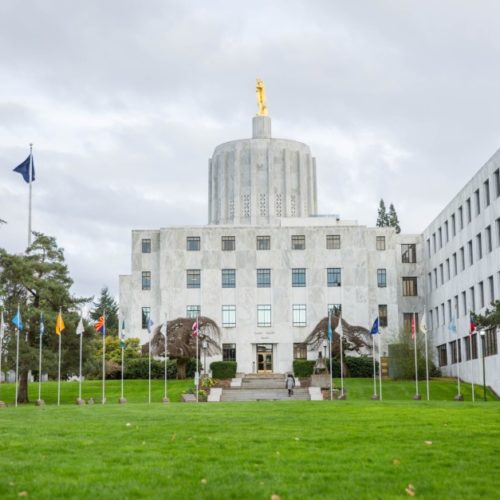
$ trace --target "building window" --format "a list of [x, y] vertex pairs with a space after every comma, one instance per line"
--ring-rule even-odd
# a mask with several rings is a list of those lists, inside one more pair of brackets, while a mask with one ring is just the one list
[[440, 270], [440, 282], [442, 286], [444, 283], [444, 275], [443, 264], [440, 264], [439, 268]]
[[292, 270], [292, 287], [305, 287], [306, 285], [306, 269], [304, 268], [295, 268], [293, 269]]
[[430, 257], [431, 255], [431, 251], [430, 238], [428, 238], [427, 241], [427, 256]]
[[411, 325], [413, 317], [415, 317], [415, 321], [416, 329], [418, 330], [419, 321], [418, 317], [418, 313], [403, 313], [403, 328], [406, 332], [410, 332], [411, 330]]
[[271, 327], [271, 304], [261, 304], [257, 306], [257, 327]]
[[439, 247], [440, 248], [442, 248], [443, 244], [442, 231], [441, 226], [438, 230]]
[[341, 247], [341, 236], [339, 235], [327, 235], [326, 238], [326, 248], [329, 249], [340, 249]]
[[493, 303], [495, 299], [494, 286], [494, 280], [493, 276], [489, 276], [491, 277], [488, 277], [489, 289], [489, 303], [491, 304]]
[[387, 286], [387, 282], [386, 269], [377, 269], [377, 286], [381, 288], [385, 287]]
[[470, 223], [472, 219], [471, 203], [471, 199], [469, 197], [466, 201], [466, 207], [467, 219], [467, 223]]
[[449, 280], [450, 280], [451, 276], [450, 266], [450, 262], [449, 258], [447, 259], [446, 260], [446, 268], [447, 274], [446, 279]]
[[186, 316], [187, 318], [196, 319], [201, 313], [201, 309], [200, 305], [188, 305], [186, 308]]
[[462, 230], [464, 226], [463, 209], [463, 208], [461, 205], [458, 210], [459, 210], [459, 218], [460, 230]]
[[416, 296], [418, 295], [417, 288], [417, 277], [404, 277], [402, 278], [403, 282], [403, 296]]
[[484, 295], [484, 285], [482, 280], [480, 283], [479, 281], [479, 300], [480, 308], [482, 308], [485, 306]]
[[142, 253], [151, 253], [151, 239], [142, 239], [142, 245], [141, 243]]
[[200, 249], [200, 237], [187, 237], [186, 240], [186, 247], [187, 251], [199, 251]]
[[[453, 341], [449, 342], [451, 358], [451, 364], [456, 364], [457, 362], [457, 353], [458, 355], [458, 362], [462, 362], [461, 347], [461, 339], [460, 339]], [[457, 352], [458, 349], [458, 354]]]
[[151, 312], [151, 308], [149, 307], [142, 307], [141, 314], [141, 325], [142, 329], [146, 329], [148, 326], [148, 320], [150, 317]]
[[438, 268], [434, 268], [433, 272], [434, 274], [434, 287], [437, 288], [438, 286], [437, 269]]
[[335, 316], [339, 316], [341, 314], [342, 310], [342, 305], [340, 304], [328, 304], [327, 309], [327, 315], [331, 313], [332, 314]]
[[500, 169], [497, 169], [494, 173], [494, 179], [496, 191], [496, 196], [499, 197], [500, 197]]
[[484, 356], [490, 356], [498, 354], [498, 347], [496, 327], [494, 327], [487, 330], [484, 336], [483, 340]]
[[306, 313], [306, 305], [304, 304], [293, 304], [292, 307], [292, 322], [293, 326], [298, 326], [300, 327], [307, 326]]
[[461, 271], [465, 270], [465, 251], [464, 247], [461, 247], [460, 250]]
[[224, 236], [221, 238], [222, 250], [223, 251], [234, 251], [235, 249], [235, 237], [233, 236]]
[[384, 304], [380, 304], [378, 305], [378, 309], [379, 325], [382, 327], [387, 327], [388, 323], [387, 307], [388, 306]]
[[270, 288], [271, 286], [271, 270], [269, 269], [257, 269], [257, 287], [260, 288]]
[[447, 364], [447, 348], [446, 344], [443, 344], [437, 347], [438, 353], [438, 359], [439, 365], [440, 367], [448, 365]]
[[201, 282], [201, 271], [198, 269], [189, 269], [186, 271], [187, 283], [187, 288], [200, 288]]
[[473, 245], [472, 240], [469, 240], [468, 245], [469, 262], [470, 263], [468, 264], [472, 266], [474, 261], [473, 252]]
[[256, 240], [256, 244], [257, 250], [270, 250], [271, 246], [271, 240], [270, 236], [257, 236]]
[[468, 309], [467, 306], [467, 299], [466, 292], [464, 291], [461, 292], [462, 298], [462, 302], [464, 314], [466, 314]]
[[236, 325], [236, 306], [234, 305], [222, 305], [222, 326], [225, 327], [235, 327]]
[[305, 248], [305, 236], [303, 235], [292, 235], [291, 240], [292, 250], [304, 250]]
[[428, 287], [430, 291], [432, 288], [432, 275], [430, 271], [428, 274]]
[[385, 240], [385, 236], [376, 236], [376, 250], [382, 251], [386, 249]]
[[477, 334], [474, 333], [463, 338], [465, 346], [465, 348], [466, 360], [477, 359], [478, 355], [477, 344]]
[[451, 217], [451, 222], [452, 236], [453, 238], [456, 234], [456, 219], [455, 214], [452, 214]]
[[149, 271], [143, 271], [142, 274], [142, 290], [151, 290], [151, 272]]
[[476, 194], [475, 195], [476, 215], [479, 215], [481, 210], [480, 201], [480, 193], [479, 189], [477, 189], [474, 194]]
[[457, 254], [455, 253], [454, 252], [452, 256], [453, 270], [454, 276], [456, 276], [458, 272], [457, 258]]
[[496, 225], [497, 241], [497, 245], [500, 246], [500, 218], [497, 218], [496, 221]]
[[477, 245], [477, 253], [478, 259], [479, 261], [482, 257], [482, 237], [480, 232], [476, 237]]
[[337, 287], [341, 286], [341, 268], [328, 268], [327, 271], [327, 286], [330, 287]]
[[402, 257], [402, 263], [416, 263], [416, 244], [403, 244], [401, 245]]
[[470, 300], [471, 310], [474, 312], [476, 310], [475, 297], [475, 293], [474, 286], [471, 286], [469, 292], [470, 290]]
[[432, 236], [433, 240], [433, 251], [435, 254], [437, 250], [436, 239], [436, 235], [434, 232]]
[[221, 274], [222, 280], [222, 288], [235, 288], [236, 286], [236, 270], [234, 269], [222, 269], [222, 276]]
[[236, 344], [223, 344], [222, 347], [222, 353], [223, 361], [236, 362]]
[[294, 343], [293, 346], [293, 353], [294, 359], [307, 359], [307, 344], [305, 343]]
[[484, 183], [484, 189], [485, 201], [485, 205], [486, 207], [490, 205], [490, 193], [489, 184], [489, 180], [486, 180]]
[[486, 245], [487, 251], [488, 253], [492, 252], [493, 249], [492, 238], [491, 226], [487, 226], [485, 230], [486, 236]]
[[459, 315], [459, 298], [457, 294], [454, 298], [454, 309], [458, 318]]

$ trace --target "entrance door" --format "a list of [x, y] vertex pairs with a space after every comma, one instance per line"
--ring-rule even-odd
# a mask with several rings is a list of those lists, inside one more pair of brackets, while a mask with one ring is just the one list
[[272, 373], [273, 369], [273, 348], [272, 344], [257, 344], [257, 373]]

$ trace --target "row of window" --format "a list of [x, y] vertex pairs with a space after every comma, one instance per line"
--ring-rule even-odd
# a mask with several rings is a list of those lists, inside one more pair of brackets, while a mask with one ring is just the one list
[[[403, 296], [418, 296], [417, 283], [417, 277], [402, 277], [402, 288]], [[341, 268], [326, 268], [326, 281], [328, 287], [340, 287], [342, 283]], [[221, 284], [222, 288], [236, 288], [236, 269], [221, 269]], [[186, 272], [186, 288], [201, 288], [201, 269], [188, 269]], [[271, 269], [256, 269], [256, 282], [257, 288], [271, 288]], [[306, 268], [292, 268], [292, 287], [306, 287]], [[377, 269], [377, 286], [384, 289], [387, 285], [387, 273], [386, 269]], [[142, 290], [151, 290], [151, 271], [142, 271]]]
[[[227, 361], [236, 362], [236, 344], [232, 343], [228, 343], [226, 344], [222, 344], [222, 357], [223, 361]], [[308, 347], [306, 343], [293, 343], [293, 358], [297, 360], [298, 359], [307, 359], [307, 355]]]
[[[464, 217], [464, 209], [462, 205], [458, 209], [457, 214], [453, 213], [451, 216], [450, 221], [446, 220], [443, 227], [439, 227], [437, 231], [432, 234], [432, 249], [434, 253], [450, 241], [450, 237], [455, 237], [457, 233], [457, 217], [458, 219], [458, 230], [462, 230], [465, 226]], [[482, 205], [485, 208], [489, 206], [491, 202], [490, 189], [490, 182], [488, 178], [483, 184], [483, 193], [481, 202], [481, 192], [480, 188], [476, 189], [474, 193], [474, 216], [481, 214]], [[500, 197], [500, 168], [493, 173], [493, 180], [496, 197]], [[470, 196], [465, 203], [465, 215], [467, 224], [472, 221], [472, 202]], [[431, 256], [431, 238], [427, 239], [427, 247], [428, 255]]]
[[[486, 290], [484, 281], [478, 282], [477, 286], [471, 286], [468, 291], [464, 290], [460, 294], [455, 295], [453, 299], [448, 299], [446, 303], [442, 303], [434, 308], [429, 310], [430, 324], [430, 328], [436, 328], [441, 325], [449, 324], [454, 318], [468, 315], [470, 311], [476, 311], [476, 304], [479, 310], [489, 304], [494, 302], [496, 297], [495, 290], [494, 275], [488, 277], [487, 281]], [[498, 274], [499, 289], [500, 291], [500, 271]]]
[[[454, 252], [450, 258], [448, 258], [431, 272], [428, 273], [428, 279], [429, 291], [433, 288], [437, 288], [442, 285], [460, 272], [465, 270], [466, 266], [472, 266], [474, 262], [482, 259], [484, 254], [484, 250], [488, 253], [493, 252], [493, 246], [492, 229], [490, 225], [485, 228], [484, 249], [483, 247], [483, 237], [482, 233], [478, 233], [475, 238], [475, 246], [473, 240], [469, 240], [466, 246], [461, 247], [458, 252]], [[496, 221], [497, 245], [500, 246], [500, 217]], [[467, 260], [466, 257], [466, 248], [467, 246]]]
[[[416, 263], [416, 244], [401, 244], [402, 263]], [[190, 236], [186, 238], [186, 251], [200, 251], [201, 245], [201, 238], [198, 236]], [[234, 251], [236, 246], [235, 236], [221, 236], [221, 247], [222, 251]], [[292, 250], [305, 250], [306, 246], [305, 235], [293, 235], [291, 238], [291, 246]], [[341, 249], [341, 235], [326, 235], [326, 249]], [[271, 236], [256, 236], [256, 246], [257, 250], [271, 250]], [[385, 236], [376, 236], [376, 249], [382, 251], [386, 249]], [[142, 239], [142, 253], [151, 253], [151, 239]]]
[[[457, 362], [462, 362], [462, 343], [465, 347], [465, 357], [466, 361], [478, 358], [478, 334], [474, 333], [474, 334], [465, 336], [465, 337], [437, 346], [438, 357], [438, 361], [440, 368], [449, 364], [456, 364]], [[482, 339], [482, 349], [484, 349], [484, 357], [498, 354], [498, 342], [496, 328], [491, 328], [486, 331], [484, 337], [480, 336]], [[448, 358], [448, 351], [450, 355]]]

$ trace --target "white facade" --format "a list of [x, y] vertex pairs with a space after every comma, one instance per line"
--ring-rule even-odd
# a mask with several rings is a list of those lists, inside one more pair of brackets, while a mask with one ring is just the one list
[[[425, 243], [425, 268], [427, 292], [426, 301], [427, 315], [434, 346], [434, 357], [444, 374], [456, 376], [459, 369], [461, 378], [482, 385], [481, 342], [475, 335], [472, 340], [472, 353], [468, 349], [469, 312], [483, 313], [493, 300], [500, 300], [500, 149], [474, 176], [424, 231], [423, 236]], [[485, 366], [487, 383], [500, 394], [500, 356], [495, 345], [498, 339], [498, 332], [489, 332], [486, 338]], [[455, 363], [457, 344], [449, 344], [460, 338], [461, 363]], [[449, 325], [454, 321], [456, 325], [456, 334]]]
[[[403, 315], [424, 310], [423, 240], [421, 235], [397, 235], [393, 228], [369, 228], [331, 216], [317, 216], [315, 163], [308, 146], [297, 141], [270, 138], [271, 122], [269, 117], [255, 117], [253, 124], [253, 138], [218, 145], [209, 164], [209, 226], [171, 227], [153, 231], [139, 230], [132, 231], [132, 274], [120, 277], [120, 308], [126, 320], [128, 335], [147, 341], [144, 318], [149, 313], [156, 325], [167, 319], [196, 315], [196, 311], [215, 320], [221, 329], [225, 352], [235, 354], [239, 373], [250, 373], [264, 370], [282, 373], [292, 369], [294, 355], [304, 354], [303, 342], [319, 321], [325, 317], [329, 306], [341, 304], [343, 317], [349, 324], [370, 327], [377, 315], [386, 308], [387, 323], [382, 338], [382, 354], [387, 353], [387, 345], [403, 325]], [[315, 359], [317, 352], [308, 352], [307, 357]]]

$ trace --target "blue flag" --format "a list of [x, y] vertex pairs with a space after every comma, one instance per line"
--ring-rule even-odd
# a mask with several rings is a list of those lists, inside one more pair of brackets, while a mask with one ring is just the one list
[[457, 331], [455, 319], [451, 319], [449, 324], [448, 325], [448, 329], [451, 333], [456, 334]]
[[40, 313], [40, 321], [39, 330], [40, 336], [43, 336], [45, 331], [45, 329], [43, 313]]
[[120, 338], [120, 348], [122, 348], [122, 349], [126, 347], [125, 327], [125, 321], [123, 318], [122, 323], [122, 327], [120, 333], [119, 340]]
[[379, 317], [377, 317], [374, 322], [370, 332], [372, 335], [380, 333], [379, 332]]
[[[19, 165], [12, 170], [14, 171], [21, 174], [26, 182], [28, 183], [30, 182], [29, 173], [30, 161], [31, 155]], [[35, 179], [34, 161], [32, 159], [31, 166], [31, 180], [34, 181]]]
[[333, 333], [331, 323], [331, 314], [329, 311], [328, 320], [328, 338], [330, 342], [332, 341]]
[[13, 319], [12, 318], [12, 322], [20, 332], [21, 331], [23, 330], [23, 325], [19, 308], [18, 306], [17, 312]]
[[153, 322], [150, 317], [148, 317], [147, 326], [148, 335], [152, 333], [152, 328], [154, 323]]

